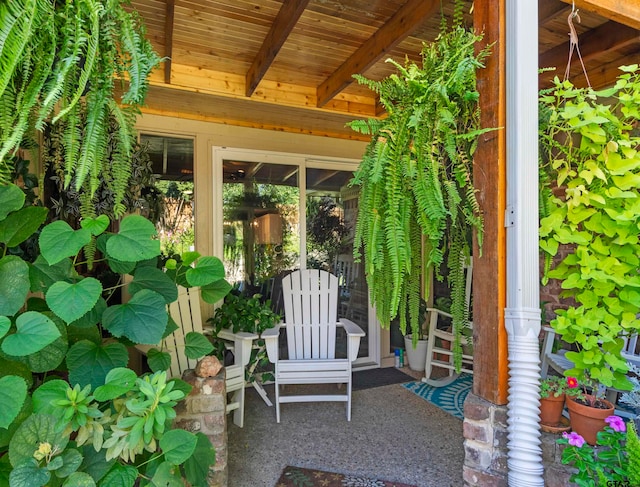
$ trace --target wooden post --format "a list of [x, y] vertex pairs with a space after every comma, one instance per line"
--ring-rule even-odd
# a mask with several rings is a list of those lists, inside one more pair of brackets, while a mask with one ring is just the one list
[[[505, 0], [475, 0], [474, 5], [474, 24], [476, 32], [484, 32], [483, 45], [493, 44], [490, 57], [486, 59], [486, 68], [478, 71], [478, 85], [482, 115], [482, 127], [500, 127], [482, 136], [474, 157], [474, 182], [483, 212], [485, 229], [482, 257], [474, 258], [473, 290], [474, 356], [474, 378], [473, 393], [490, 402], [499, 405], [507, 404], [508, 382], [507, 337], [504, 321], [504, 311], [506, 304], [506, 233], [504, 224], [506, 203], [506, 139], [505, 135], [506, 119], [505, 34]], [[477, 244], [473, 255], [478, 256]]]

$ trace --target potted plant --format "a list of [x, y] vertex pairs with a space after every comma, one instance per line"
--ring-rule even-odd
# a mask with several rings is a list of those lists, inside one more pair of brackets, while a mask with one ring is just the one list
[[580, 392], [566, 396], [566, 404], [568, 411], [572, 430], [580, 435], [591, 445], [595, 445], [598, 433], [604, 429], [606, 425], [605, 419], [614, 414], [615, 408], [613, 404], [603, 397], [603, 393], [599, 393], [596, 383], [585, 381], [581, 381]]
[[[270, 300], [263, 301], [260, 293], [249, 297], [236, 291], [228, 294], [221, 306], [216, 309], [213, 316], [208, 321], [212, 326], [212, 332], [214, 344], [214, 354], [224, 361], [224, 356], [227, 344], [226, 340], [218, 337], [224, 329], [233, 333], [244, 332], [260, 335], [265, 330], [273, 327], [280, 322], [280, 316], [272, 311]], [[260, 338], [254, 342], [247, 370], [247, 381], [263, 383], [274, 379], [271, 371], [265, 369], [269, 364], [264, 341]]]
[[[556, 80], [554, 90], [541, 95], [541, 121], [540, 130], [541, 152], [541, 199], [540, 246], [546, 258], [543, 284], [553, 278], [561, 282], [562, 298], [568, 298], [565, 309], [555, 310], [556, 316], [550, 323], [563, 341], [575, 345], [576, 350], [567, 352], [566, 357], [575, 365], [566, 374], [621, 390], [630, 390], [627, 361], [621, 355], [624, 337], [640, 332], [640, 299], [637, 290], [640, 285], [638, 269], [640, 214], [636, 207], [640, 199], [640, 166], [637, 154], [640, 137], [636, 129], [639, 108], [636, 94], [640, 88], [640, 72], [637, 66], [623, 67], [614, 88], [599, 92], [577, 88], [567, 81]], [[561, 248], [564, 258], [551, 262]]]
[[547, 426], [557, 427], [560, 425], [566, 397], [580, 394], [580, 390], [576, 379], [572, 377], [550, 376], [540, 381], [540, 423]]
[[461, 337], [469, 322], [465, 296], [465, 280], [464, 265], [471, 251], [472, 232], [481, 248], [483, 222], [473, 183], [472, 160], [477, 137], [486, 130], [480, 128], [475, 73], [489, 53], [488, 49], [473, 50], [482, 36], [462, 26], [462, 2], [455, 1], [454, 26], [448, 31], [444, 22], [442, 31], [434, 43], [424, 45], [422, 65], [408, 62], [404, 65], [392, 62], [397, 71], [379, 82], [356, 75], [357, 80], [377, 93], [388, 114], [386, 118], [351, 122], [352, 129], [373, 136], [351, 184], [360, 187], [360, 192], [354, 246], [354, 259], [363, 260], [371, 298], [381, 325], [386, 329], [397, 315], [403, 335], [409, 329], [414, 335], [414, 343], [421, 332], [422, 318], [419, 308], [420, 297], [427, 298], [422, 282], [423, 276], [435, 272], [437, 278], [442, 279], [439, 270], [446, 254], [448, 279], [451, 284], [454, 339], [453, 347], [456, 366], [460, 368], [462, 356]]

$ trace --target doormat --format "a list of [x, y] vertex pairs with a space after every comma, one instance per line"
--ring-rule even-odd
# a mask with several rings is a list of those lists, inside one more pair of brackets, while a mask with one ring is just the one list
[[412, 392], [457, 418], [464, 420], [464, 402], [471, 389], [473, 381], [473, 376], [469, 374], [462, 374], [450, 384], [442, 387], [435, 387], [422, 382], [416, 381], [402, 385]]
[[401, 371], [394, 367], [387, 367], [353, 372], [352, 379], [352, 387], [354, 391], [389, 385], [399, 383], [403, 383], [415, 380], [415, 378]]
[[379, 487], [416, 487], [408, 484], [393, 482], [371, 478], [352, 475], [329, 472], [319, 470], [288, 466], [283, 471], [275, 487], [360, 487], [364, 486]]

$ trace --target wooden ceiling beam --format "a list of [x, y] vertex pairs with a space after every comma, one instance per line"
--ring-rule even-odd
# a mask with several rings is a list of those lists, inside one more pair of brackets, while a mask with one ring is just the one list
[[[597, 57], [623, 48], [629, 45], [640, 41], [640, 32], [633, 28], [611, 21], [609, 21], [592, 30], [587, 31], [579, 36], [578, 46], [584, 62]], [[555, 75], [561, 75], [567, 63], [570, 46], [569, 40], [567, 42], [549, 50], [539, 56], [539, 65], [541, 68], [556, 67]], [[579, 63], [577, 53], [573, 54], [572, 63]], [[548, 78], [549, 73], [542, 73], [540, 78]]]
[[171, 67], [172, 59], [174, 22], [175, 8], [175, 0], [166, 0], [165, 19], [165, 52], [164, 54], [166, 58], [164, 62], [164, 77], [165, 83], [170, 84], [171, 82]]
[[570, 5], [575, 1], [575, 7], [579, 9], [583, 9], [597, 14], [609, 19], [640, 30], [640, 2], [628, 0], [561, 0]]
[[355, 73], [362, 73], [378, 61], [413, 31], [426, 19], [432, 15], [440, 6], [440, 0], [408, 0], [396, 13], [334, 72], [317, 89], [317, 101], [318, 107], [324, 106], [338, 93], [355, 80], [351, 77]]
[[272, 24], [270, 29], [250, 67], [246, 74], [246, 96], [250, 97], [269, 68], [300, 17], [304, 11], [310, 0], [285, 0]]
[[540, 26], [544, 25], [549, 21], [553, 19], [563, 10], [567, 9], [568, 6], [557, 0], [538, 0], [538, 22]]

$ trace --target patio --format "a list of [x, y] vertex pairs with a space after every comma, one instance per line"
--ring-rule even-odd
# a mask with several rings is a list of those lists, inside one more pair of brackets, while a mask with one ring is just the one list
[[[244, 429], [229, 423], [228, 428], [228, 487], [274, 487], [285, 465], [297, 466], [412, 484], [418, 487], [462, 485], [462, 468], [464, 457], [462, 421], [448, 414], [404, 388], [400, 383], [386, 386], [353, 391], [352, 422], [346, 422], [343, 403], [328, 403], [287, 404], [283, 406], [281, 423], [277, 425], [274, 407], [268, 407], [252, 387], [247, 389]], [[420, 375], [404, 367], [403, 371], [416, 377]], [[273, 398], [273, 386], [266, 386], [267, 393]]]

